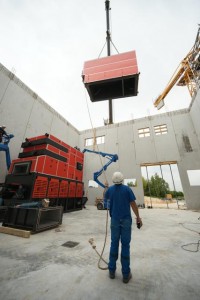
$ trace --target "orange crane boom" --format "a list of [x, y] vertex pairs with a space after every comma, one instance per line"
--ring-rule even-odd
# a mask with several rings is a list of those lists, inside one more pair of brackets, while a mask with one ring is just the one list
[[179, 86], [187, 86], [191, 97], [196, 93], [200, 85], [200, 27], [199, 27], [194, 45], [187, 55], [186, 56], [181, 62], [170, 80], [166, 87], [156, 100], [154, 102], [154, 106], [158, 109], [160, 109], [164, 104], [164, 100], [167, 95], [176, 83]]

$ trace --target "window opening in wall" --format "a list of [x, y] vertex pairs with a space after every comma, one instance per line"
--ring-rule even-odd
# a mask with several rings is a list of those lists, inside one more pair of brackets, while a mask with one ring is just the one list
[[93, 180], [89, 180], [88, 185], [89, 188], [98, 188], [98, 184]]
[[100, 136], [96, 137], [96, 144], [104, 144], [105, 142], [105, 136]]
[[92, 146], [96, 144], [104, 144], [105, 142], [105, 136], [100, 136], [93, 138], [89, 138], [85, 139], [85, 146]]
[[140, 138], [147, 137], [151, 136], [150, 135], [150, 129], [151, 128], [148, 127], [144, 128], [138, 129], [138, 134]]
[[124, 184], [130, 187], [136, 187], [137, 185], [137, 180], [134, 178], [130, 178], [132, 179], [124, 179]]
[[88, 138], [86, 139], [85, 140], [85, 146], [92, 146], [93, 144], [94, 139], [92, 138]]
[[168, 130], [167, 129], [167, 125], [165, 124], [161, 125], [154, 126], [154, 130], [156, 135], [160, 135], [167, 134]]
[[167, 208], [173, 208], [174, 206], [179, 208], [180, 205], [185, 205], [184, 196], [181, 182], [178, 169], [176, 162], [162, 162], [164, 163], [152, 164], [143, 164], [141, 167], [142, 178], [143, 184], [145, 202], [145, 206], [149, 208], [156, 207], [163, 207], [167, 206]]
[[189, 179], [189, 182], [191, 186], [200, 186], [200, 170], [187, 170], [187, 174]]

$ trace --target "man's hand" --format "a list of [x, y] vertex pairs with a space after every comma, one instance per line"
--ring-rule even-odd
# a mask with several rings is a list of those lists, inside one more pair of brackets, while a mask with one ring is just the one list
[[137, 217], [136, 220], [136, 224], [138, 229], [140, 229], [142, 226], [143, 225], [142, 220], [140, 217]]
[[136, 201], [132, 201], [130, 204], [133, 211], [136, 217], [136, 224], [139, 229], [141, 228], [143, 224], [142, 221], [142, 220], [139, 215], [139, 211], [137, 206], [135, 202]]

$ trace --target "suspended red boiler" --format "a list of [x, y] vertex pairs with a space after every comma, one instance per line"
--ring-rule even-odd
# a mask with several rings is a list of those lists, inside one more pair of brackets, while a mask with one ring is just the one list
[[82, 74], [83, 81], [92, 102], [113, 99], [135, 96], [137, 96], [138, 90], [138, 83], [139, 75], [136, 56], [136, 51], [130, 51], [125, 53], [109, 56], [93, 60], [87, 61], [84, 64], [84, 68]]

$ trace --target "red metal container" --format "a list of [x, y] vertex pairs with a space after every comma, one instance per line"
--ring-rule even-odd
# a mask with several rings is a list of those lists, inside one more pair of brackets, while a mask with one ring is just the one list
[[125, 53], [109, 56], [93, 60], [87, 61], [84, 63], [84, 67], [82, 75], [83, 81], [88, 92], [92, 102], [100, 101], [110, 99], [123, 98], [125, 97], [136, 96], [138, 92], [138, 81], [139, 75], [137, 63], [136, 55], [135, 51], [130, 51]]

